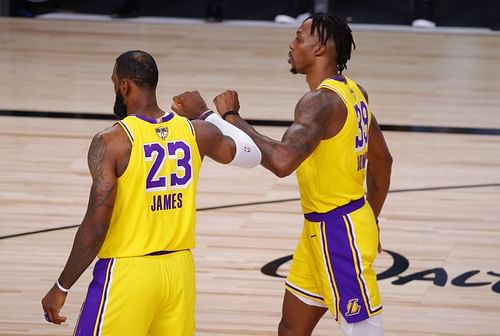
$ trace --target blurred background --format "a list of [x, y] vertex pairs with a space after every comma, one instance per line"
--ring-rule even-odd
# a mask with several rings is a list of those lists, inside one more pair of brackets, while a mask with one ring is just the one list
[[308, 13], [328, 11], [344, 17], [351, 23], [410, 25], [425, 27], [443, 26], [470, 27], [483, 27], [495, 30], [500, 30], [500, 1], [496, 0], [473, 1], [469, 0], [329, 0], [273, 0], [191, 0], [185, 1], [169, 0], [5, 0], [0, 0], [0, 14], [4, 16], [17, 16], [32, 17], [52, 13], [67, 13], [108, 15], [116, 17], [172, 17], [205, 19], [210, 21], [239, 20], [287, 21]]

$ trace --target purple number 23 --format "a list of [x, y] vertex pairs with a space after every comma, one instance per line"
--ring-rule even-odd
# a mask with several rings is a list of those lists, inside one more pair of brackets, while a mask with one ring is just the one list
[[164, 190], [167, 189], [167, 176], [159, 176], [159, 173], [167, 158], [166, 157], [168, 154], [168, 159], [176, 159], [176, 170], [170, 174], [170, 188], [173, 189], [183, 188], [189, 184], [192, 176], [191, 157], [190, 147], [182, 141], [177, 141], [173, 142], [168, 142], [165, 147], [158, 143], [143, 144], [145, 159], [148, 161], [154, 160], [148, 173], [146, 180], [146, 191]]

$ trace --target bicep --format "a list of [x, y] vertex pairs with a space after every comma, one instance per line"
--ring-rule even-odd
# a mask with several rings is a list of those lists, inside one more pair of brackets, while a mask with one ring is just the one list
[[311, 154], [317, 146], [323, 137], [325, 131], [328, 124], [328, 118], [333, 109], [332, 100], [327, 94], [321, 91], [316, 91], [307, 94], [298, 102], [295, 111], [294, 123], [288, 128], [283, 137], [281, 143], [284, 147], [285, 153], [283, 154], [297, 162], [297, 166]]
[[296, 162], [297, 166], [311, 154], [321, 140], [321, 128], [316, 125], [307, 123], [301, 123], [300, 120], [296, 120], [286, 131], [282, 138], [281, 143], [277, 146], [275, 155], [277, 156], [281, 156], [283, 160], [288, 158]]
[[236, 150], [234, 141], [229, 136], [224, 136], [218, 128], [210, 123], [206, 122], [202, 122], [198, 123], [193, 123], [196, 133], [196, 138], [199, 150], [202, 157], [206, 155], [217, 162], [225, 164], [229, 163], [233, 160]]

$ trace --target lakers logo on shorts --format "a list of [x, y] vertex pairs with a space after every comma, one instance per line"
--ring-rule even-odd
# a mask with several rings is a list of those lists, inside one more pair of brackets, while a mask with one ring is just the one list
[[345, 316], [350, 316], [357, 315], [361, 310], [361, 308], [359, 304], [358, 303], [358, 298], [350, 299], [347, 305], [347, 310], [345, 314]]

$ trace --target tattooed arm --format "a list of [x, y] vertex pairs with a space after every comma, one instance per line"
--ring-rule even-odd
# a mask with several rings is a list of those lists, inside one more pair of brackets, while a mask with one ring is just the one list
[[[117, 167], [120, 163], [117, 157], [123, 147], [118, 128], [114, 127], [96, 135], [93, 139], [88, 152], [88, 165], [92, 178], [92, 182], [87, 211], [81, 224], [75, 236], [71, 252], [64, 268], [58, 280], [60, 285], [65, 288], [70, 288], [78, 279], [95, 258], [106, 236], [113, 209], [116, 193]], [[43, 309], [47, 313], [49, 321], [58, 324], [65, 321], [67, 317], [59, 316], [59, 312], [63, 305], [67, 294], [54, 285], [42, 301]]]
[[[259, 133], [243, 119], [238, 115], [233, 114], [226, 116], [226, 120], [246, 132], [254, 141], [262, 152], [262, 165], [279, 177], [288, 176], [312, 153], [322, 139], [332, 136], [331, 132], [335, 100], [333, 95], [327, 91], [317, 90], [305, 94], [296, 105], [294, 116], [294, 121], [284, 134], [281, 141], [274, 140]], [[214, 100], [218, 110], [221, 115], [228, 111], [237, 111], [239, 107], [237, 92], [229, 90], [218, 95]]]

